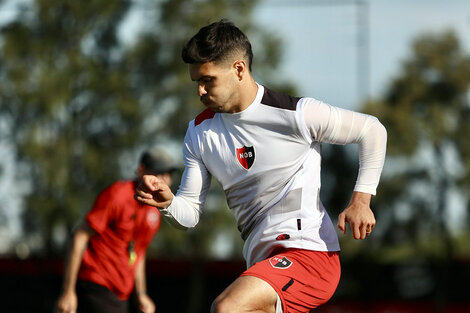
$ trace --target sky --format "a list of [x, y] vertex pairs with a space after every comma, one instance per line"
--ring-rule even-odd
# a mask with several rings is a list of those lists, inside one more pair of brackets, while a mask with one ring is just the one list
[[[313, 97], [336, 106], [355, 109], [360, 107], [361, 101], [368, 97], [380, 97], [391, 79], [400, 72], [400, 64], [410, 54], [412, 41], [420, 34], [432, 32], [440, 32], [450, 29], [455, 31], [465, 50], [470, 53], [470, 0], [377, 0], [361, 1], [369, 6], [357, 6], [358, 1], [348, 0], [293, 0], [289, 1], [273, 0], [262, 0], [254, 15], [258, 23], [282, 38], [284, 45], [284, 56], [279, 75], [282, 75], [297, 86], [300, 95]], [[365, 43], [358, 44], [358, 35], [369, 39]], [[360, 85], [367, 85], [364, 79], [369, 76], [368, 88]], [[256, 62], [256, 42], [254, 46]]]
[[[413, 41], [420, 35], [431, 33], [439, 33], [449, 30], [454, 30], [465, 52], [470, 55], [470, 0], [370, 0], [361, 2], [368, 4], [365, 11], [363, 6], [357, 6], [358, 0], [293, 0], [289, 1], [275, 0], [262, 0], [254, 15], [258, 23], [278, 36], [283, 40], [284, 54], [279, 75], [296, 86], [300, 96], [309, 96], [339, 107], [361, 111], [361, 103], [368, 98], [377, 98], [383, 95], [391, 80], [400, 73], [402, 62], [411, 55]], [[448, 222], [454, 231], [458, 231], [465, 226], [463, 216], [465, 208], [458, 193], [452, 192], [449, 198]], [[254, 49], [256, 63], [256, 43], [252, 43]], [[367, 38], [364, 45], [364, 40], [359, 43], [358, 38]]]
[[[389, 81], [400, 72], [400, 63], [410, 54], [412, 41], [420, 34], [451, 29], [455, 31], [465, 50], [470, 54], [470, 0], [290, 0], [261, 0], [253, 15], [256, 23], [277, 35], [283, 42], [283, 56], [278, 75], [295, 85], [300, 96], [310, 96], [339, 107], [360, 110], [361, 101], [367, 97], [379, 97], [387, 87]], [[11, 173], [15, 171], [14, 162], [5, 151], [12, 149], [3, 144], [0, 148], [0, 198], [13, 204], [7, 206], [6, 214], [11, 222], [7, 228], [0, 228], [0, 253], [5, 239], [19, 233], [18, 202], [18, 195], [10, 193], [14, 182]], [[0, 15], [0, 24], [4, 23], [14, 16], [13, 12], [3, 11]], [[8, 129], [7, 121], [1, 120], [0, 131]], [[256, 42], [253, 43], [256, 63]], [[358, 6], [359, 1], [368, 5]], [[361, 44], [357, 39], [362, 38]]]

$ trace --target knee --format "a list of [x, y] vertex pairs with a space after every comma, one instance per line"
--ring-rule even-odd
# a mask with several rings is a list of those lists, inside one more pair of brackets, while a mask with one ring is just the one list
[[235, 304], [234, 302], [230, 300], [230, 298], [225, 297], [223, 298], [219, 296], [219, 297], [214, 300], [211, 306], [211, 313], [227, 313], [238, 312]]

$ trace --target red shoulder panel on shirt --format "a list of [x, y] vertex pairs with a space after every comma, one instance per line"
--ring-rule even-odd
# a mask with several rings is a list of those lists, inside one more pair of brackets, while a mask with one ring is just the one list
[[204, 121], [204, 120], [213, 118], [215, 114], [215, 112], [210, 109], [206, 109], [198, 115], [197, 116], [195, 119], [195, 126], [196, 126]]

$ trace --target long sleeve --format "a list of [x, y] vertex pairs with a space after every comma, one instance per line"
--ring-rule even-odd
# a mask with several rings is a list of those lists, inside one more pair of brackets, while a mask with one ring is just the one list
[[192, 228], [198, 223], [210, 185], [211, 176], [197, 152], [197, 148], [193, 147], [192, 141], [189, 128], [185, 138], [183, 151], [185, 168], [178, 191], [169, 207], [159, 210], [173, 226], [182, 229]]
[[302, 105], [304, 121], [314, 141], [343, 145], [345, 144], [356, 143], [359, 147], [359, 171], [354, 191], [358, 191], [375, 195], [384, 163], [386, 150], [387, 134], [385, 127], [380, 123], [378, 119], [372, 116], [331, 106], [322, 102], [309, 98], [305, 98]]

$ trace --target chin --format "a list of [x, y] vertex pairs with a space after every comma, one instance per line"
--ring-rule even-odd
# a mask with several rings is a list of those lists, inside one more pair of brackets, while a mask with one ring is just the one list
[[217, 113], [223, 113], [224, 111], [222, 107], [217, 105], [213, 103], [204, 103], [204, 106], [209, 109]]
[[222, 108], [218, 107], [211, 107], [210, 109], [216, 113], [226, 113]]

